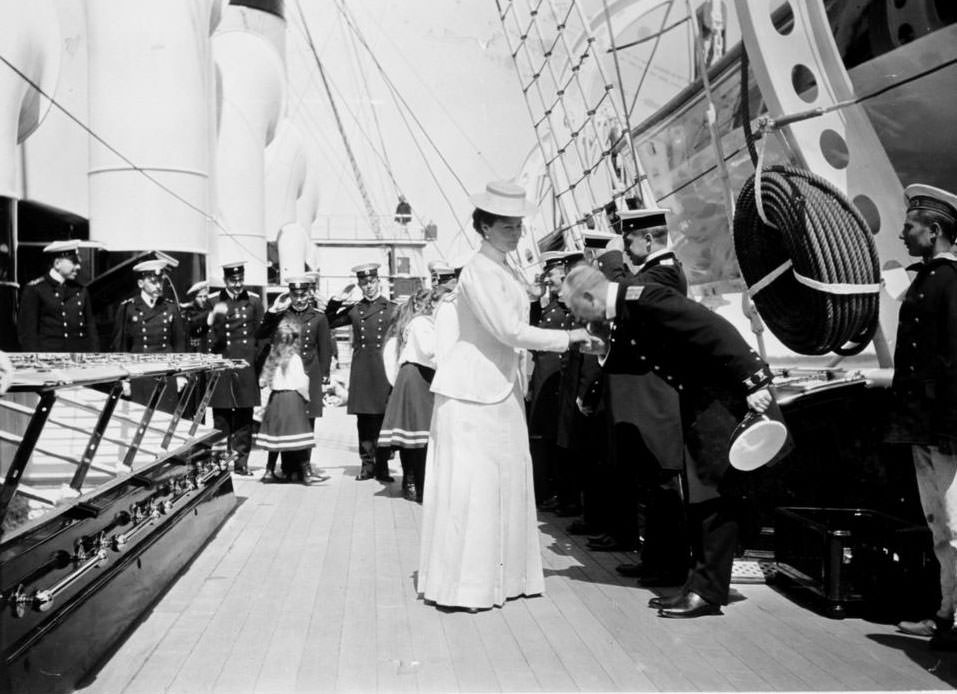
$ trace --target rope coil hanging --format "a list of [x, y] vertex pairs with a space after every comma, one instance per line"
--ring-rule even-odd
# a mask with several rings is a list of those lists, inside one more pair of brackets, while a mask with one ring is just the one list
[[832, 352], [845, 356], [860, 353], [872, 339], [878, 325], [880, 277], [879, 259], [870, 229], [857, 208], [836, 188], [823, 178], [805, 170], [783, 166], [762, 168], [747, 181], [738, 198], [734, 219], [733, 238], [740, 269], [754, 303], [773, 334], [790, 349], [800, 354], [817, 355]]

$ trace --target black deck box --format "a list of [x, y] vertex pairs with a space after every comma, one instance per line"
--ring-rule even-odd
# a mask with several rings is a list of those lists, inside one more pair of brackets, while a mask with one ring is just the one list
[[849, 606], [862, 606], [890, 619], [921, 618], [934, 613], [939, 603], [939, 571], [928, 528], [876, 511], [858, 508], [782, 507], [776, 509], [774, 540], [776, 565], [781, 574], [807, 589], [820, 598], [827, 616], [841, 619]]

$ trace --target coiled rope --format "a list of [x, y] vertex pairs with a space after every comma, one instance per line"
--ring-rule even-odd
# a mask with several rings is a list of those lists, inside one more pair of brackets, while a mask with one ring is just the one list
[[742, 59], [742, 119], [756, 171], [745, 184], [737, 200], [733, 224], [733, 239], [738, 262], [752, 300], [772, 333], [792, 351], [810, 356], [831, 352], [845, 356], [860, 353], [872, 339], [878, 326], [880, 278], [879, 258], [870, 229], [858, 209], [830, 182], [808, 171], [788, 166], [763, 167], [763, 146], [758, 154], [753, 146], [747, 91], [747, 58]]

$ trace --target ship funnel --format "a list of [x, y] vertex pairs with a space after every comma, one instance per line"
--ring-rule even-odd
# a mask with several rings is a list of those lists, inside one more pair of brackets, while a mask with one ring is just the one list
[[218, 140], [216, 153], [217, 181], [216, 191], [220, 218], [225, 229], [217, 229], [208, 262], [211, 277], [217, 272], [219, 264], [239, 260], [249, 261], [246, 274], [247, 284], [263, 286], [267, 283], [266, 252], [265, 150], [275, 139], [285, 99], [285, 70], [283, 61], [285, 22], [282, 15], [230, 3], [213, 38], [214, 58], [222, 81]]
[[215, 91], [209, 34], [222, 12], [222, 0], [167, 0], [163, 2], [90, 0], [85, 5], [89, 47], [89, 125], [114, 151], [92, 138], [90, 146], [89, 191], [91, 238], [102, 242], [111, 251], [141, 251], [158, 246], [167, 251], [204, 254], [208, 251], [211, 204], [210, 180], [213, 126], [210, 104]]

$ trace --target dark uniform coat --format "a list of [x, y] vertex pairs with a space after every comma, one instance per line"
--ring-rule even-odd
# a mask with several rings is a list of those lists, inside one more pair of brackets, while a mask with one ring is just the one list
[[706, 487], [717, 489], [730, 465], [727, 454], [730, 434], [747, 410], [746, 396], [770, 384], [772, 375], [768, 366], [728, 321], [670, 288], [658, 285], [620, 286], [618, 292], [615, 339], [609, 351], [606, 367], [622, 373], [654, 373], [679, 393], [684, 435], [695, 477]]
[[209, 352], [209, 335], [210, 327], [208, 323], [208, 319], [211, 309], [198, 307], [192, 302], [181, 307], [183, 317], [187, 333], [187, 352], [205, 354]]
[[349, 391], [347, 410], [348, 414], [384, 414], [391, 387], [386, 376], [382, 354], [386, 331], [394, 319], [397, 309], [394, 303], [381, 296], [369, 302], [364, 298], [346, 311], [340, 311], [342, 303], [332, 299], [327, 306], [326, 316], [335, 316], [330, 319], [332, 329], [351, 323], [353, 330], [353, 352], [350, 370]]
[[[534, 365], [529, 390], [529, 433], [553, 441], [557, 438], [561, 373], [568, 360], [568, 352], [560, 353], [533, 351], [532, 356]], [[572, 329], [575, 323], [574, 319], [567, 307], [554, 297], [536, 316], [533, 312], [531, 324], [542, 328], [568, 330]]]
[[32, 352], [94, 352], [99, 349], [97, 332], [92, 310], [92, 305], [86, 287], [73, 280], [66, 280], [61, 284], [48, 273], [33, 280], [25, 286], [21, 298], [17, 327], [21, 350]]
[[[637, 427], [646, 446], [663, 470], [681, 470], [684, 458], [679, 405], [675, 391], [652, 372], [637, 373], [617, 371], [613, 360], [610, 365], [606, 360], [603, 370], [605, 375], [604, 396], [612, 423], [625, 422]], [[599, 256], [599, 267], [610, 280], [627, 285], [655, 283], [672, 288], [683, 295], [687, 294], [688, 284], [680, 262], [671, 250], [653, 254], [634, 274], [628, 268], [620, 251], [612, 251]], [[609, 339], [612, 346], [618, 339], [614, 325]]]
[[262, 302], [257, 294], [244, 289], [234, 300], [225, 290], [211, 297], [211, 303], [226, 303], [227, 314], [216, 314], [210, 334], [210, 350], [226, 358], [245, 360], [248, 366], [241, 369], [226, 371], [216, 385], [210, 404], [214, 408], [251, 408], [260, 405], [260, 390], [254, 367], [258, 351], [256, 334], [263, 319], [264, 311]]
[[283, 318], [297, 322], [300, 328], [300, 355], [306, 373], [309, 379], [309, 403], [307, 409], [307, 416], [313, 418], [322, 416], [323, 404], [323, 381], [330, 375], [331, 346], [329, 322], [324, 314], [311, 305], [299, 313], [291, 308], [282, 313], [267, 311], [257, 334], [261, 339], [271, 339]]
[[[143, 296], [139, 293], [120, 303], [115, 319], [112, 346], [113, 352], [125, 352], [141, 354], [168, 353], [181, 353], [186, 351], [186, 337], [185, 328], [177, 305], [161, 296], [152, 308], [143, 300]], [[131, 379], [131, 400], [141, 404], [147, 404], [153, 387], [152, 379]], [[172, 413], [178, 399], [174, 380], [170, 377], [158, 408]]]
[[892, 389], [895, 402], [888, 439], [892, 442], [935, 446], [945, 442], [957, 447], [957, 259], [953, 256], [941, 256], [912, 267], [917, 273], [901, 304], [894, 361], [895, 367]]

